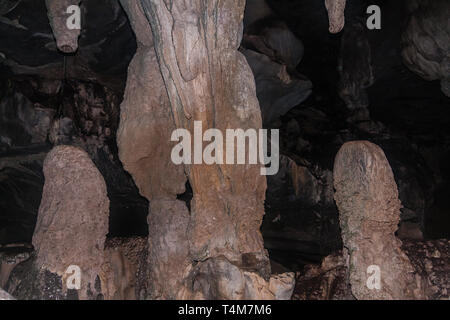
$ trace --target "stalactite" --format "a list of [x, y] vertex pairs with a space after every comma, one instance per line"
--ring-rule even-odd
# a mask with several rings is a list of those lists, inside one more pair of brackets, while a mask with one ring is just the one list
[[56, 39], [58, 49], [65, 53], [72, 53], [77, 51], [78, 47], [78, 38], [80, 35], [80, 29], [69, 29], [67, 22], [71, 14], [67, 12], [68, 8], [73, 5], [79, 5], [82, 0], [46, 0], [46, 4], [48, 12], [49, 21]]

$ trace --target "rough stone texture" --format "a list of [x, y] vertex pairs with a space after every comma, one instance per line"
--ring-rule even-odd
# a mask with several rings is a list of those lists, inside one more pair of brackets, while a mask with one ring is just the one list
[[105, 246], [105, 259], [102, 268], [102, 276], [105, 284], [102, 290], [105, 300], [136, 300], [140, 298], [140, 291], [146, 284], [147, 280], [140, 277], [142, 269], [147, 264], [148, 238], [131, 237], [133, 238], [117, 238], [107, 239]]
[[55, 37], [57, 42], [58, 49], [65, 53], [73, 53], [77, 51], [78, 47], [78, 38], [80, 35], [80, 30], [76, 29], [71, 30], [67, 26], [67, 21], [70, 16], [71, 15], [67, 13], [67, 9], [72, 5], [79, 5], [82, 0], [61, 0], [57, 1], [51, 0], [46, 0], [46, 4], [48, 11], [48, 15], [51, 26]]
[[174, 199], [176, 195], [184, 192], [186, 178], [183, 167], [174, 165], [170, 157], [172, 148], [175, 144], [170, 142], [172, 132], [175, 128], [169, 101], [159, 67], [153, 43], [152, 31], [144, 15], [139, 1], [129, 1], [123, 0], [122, 4], [128, 15], [137, 39], [138, 48], [135, 56], [129, 66], [127, 84], [121, 108], [119, 129], [117, 135], [117, 141], [119, 149], [119, 155], [124, 167], [133, 177], [142, 195], [149, 200], [168, 197]]
[[32, 250], [32, 245], [14, 244], [4, 246], [0, 246], [0, 287], [5, 287], [8, 280], [13, 269], [19, 264], [29, 258]]
[[302, 272], [297, 273], [296, 282], [296, 287], [293, 296], [293, 300], [349, 300], [354, 299], [351, 292], [351, 288], [348, 284], [347, 278], [347, 269], [344, 257], [340, 251], [335, 254], [325, 257], [320, 265], [307, 265]]
[[[293, 297], [294, 300], [350, 300], [354, 299], [348, 279], [348, 269], [345, 257], [341, 251], [324, 258], [320, 265], [307, 265], [303, 271], [297, 273], [296, 286]], [[414, 268], [415, 275], [421, 277], [424, 282], [424, 298], [432, 300], [440, 299], [445, 300], [449, 299], [450, 285], [448, 261], [450, 257], [450, 244], [448, 240], [415, 241], [404, 240], [401, 248], [409, 258]]]
[[450, 300], [450, 267], [448, 263], [450, 260], [450, 240], [430, 240], [428, 241], [404, 241], [402, 248], [409, 258], [415, 269], [416, 273], [424, 279], [426, 284], [425, 291], [427, 299], [434, 300], [441, 299], [446, 300]]
[[153, 299], [180, 299], [184, 298], [181, 289], [186, 285], [185, 281], [188, 273], [192, 270], [192, 261], [189, 255], [189, 241], [187, 233], [189, 218], [189, 213], [185, 203], [177, 200], [167, 199], [169, 200], [155, 200], [150, 203], [150, 213], [148, 218], [149, 230], [149, 253], [148, 257], [149, 265], [148, 269], [149, 277], [150, 297]]
[[121, 110], [120, 125], [117, 136], [120, 158], [125, 168], [132, 176], [140, 191], [150, 202], [148, 219], [149, 229], [149, 240], [148, 269], [142, 272], [148, 276], [148, 282], [139, 296], [146, 295], [153, 299], [163, 298], [174, 299], [179, 294], [180, 284], [184, 278], [189, 261], [187, 257], [189, 252], [187, 235], [186, 235], [189, 217], [189, 213], [185, 203], [176, 200], [177, 195], [185, 192], [186, 177], [183, 166], [175, 166], [171, 160], [171, 151], [174, 145], [170, 141], [175, 126], [167, 93], [159, 67], [153, 43], [152, 31], [139, 1], [125, 1], [120, 1], [128, 15], [137, 39], [138, 49], [129, 67], [127, 84]]
[[[339, 210], [343, 242], [348, 256], [349, 279], [352, 289], [352, 294], [358, 299], [418, 299], [423, 298], [423, 288], [421, 278], [415, 275], [411, 263], [400, 247], [401, 243], [394, 234], [397, 229], [400, 218], [401, 203], [398, 197], [398, 191], [391, 168], [381, 148], [367, 141], [355, 141], [344, 144], [336, 156], [334, 167], [335, 200]], [[368, 277], [367, 268], [372, 265], [378, 265], [381, 271], [381, 290], [370, 290], [366, 285]]]
[[235, 262], [231, 262], [224, 256], [207, 259], [206, 261], [196, 266], [191, 274], [190, 280], [192, 288], [186, 288], [181, 293], [180, 298], [185, 299], [205, 299], [209, 300], [213, 299], [254, 300], [287, 300], [291, 298], [295, 283], [295, 278], [293, 273], [286, 273], [279, 275], [272, 275], [268, 281], [263, 278], [251, 268], [240, 265]]
[[35, 264], [40, 273], [49, 272], [62, 278], [70, 265], [76, 265], [80, 267], [82, 274], [81, 289], [79, 293], [79, 299], [88, 299], [88, 291], [93, 290], [103, 262], [103, 251], [105, 239], [108, 232], [109, 200], [107, 196], [106, 186], [103, 178], [89, 157], [83, 150], [68, 146], [57, 146], [49, 153], [44, 163], [45, 184], [33, 240], [36, 256]]
[[[231, 1], [224, 3], [210, 1], [204, 6], [197, 2], [186, 4], [176, 0], [169, 9], [162, 1], [143, 1], [145, 11], [154, 31], [156, 49], [177, 126], [193, 130], [193, 121], [203, 121], [204, 130], [214, 127], [223, 131], [227, 128], [257, 129], [261, 128], [261, 117], [252, 73], [244, 57], [237, 50], [241, 41], [244, 1]], [[232, 260], [239, 259], [242, 253], [253, 253], [262, 257], [265, 256], [262, 240], [259, 229], [264, 211], [263, 203], [266, 186], [265, 178], [260, 175], [260, 165], [192, 165], [187, 168], [190, 183], [194, 193], [192, 203], [189, 233], [191, 254], [195, 260], [201, 261], [209, 257], [223, 254]]]
[[329, 20], [329, 31], [332, 33], [339, 33], [343, 28], [345, 24], [345, 14], [346, 0], [325, 0], [325, 6], [328, 12]]
[[443, 93], [450, 97], [450, 22], [449, 18], [450, 14], [450, 3], [445, 0], [414, 0], [409, 3], [410, 16], [407, 28], [403, 35], [403, 47], [402, 54], [403, 60], [408, 68], [426, 80], [441, 80], [441, 88]]
[[[263, 205], [266, 186], [265, 178], [260, 174], [261, 165], [189, 165], [173, 168], [169, 156], [170, 146], [156, 155], [152, 147], [145, 151], [146, 159], [136, 166], [137, 161], [126, 157], [125, 144], [130, 142], [130, 135], [136, 134], [138, 126], [127, 124], [126, 118], [133, 108], [137, 110], [133, 117], [140, 117], [145, 113], [138, 109], [137, 102], [130, 100], [129, 91], [135, 96], [133, 79], [139, 72], [144, 80], [158, 77], [153, 51], [150, 24], [155, 38], [156, 53], [167, 91], [163, 90], [158, 82], [147, 93], [160, 97], [158, 102], [164, 106], [167, 93], [173, 117], [170, 125], [168, 109], [157, 105], [152, 107], [161, 109], [161, 117], [150, 114], [150, 118], [160, 118], [155, 129], [159, 136], [147, 130], [141, 143], [135, 145], [141, 148], [143, 143], [164, 147], [170, 139], [165, 133], [170, 133], [173, 128], [186, 128], [192, 132], [194, 121], [202, 121], [203, 129], [214, 128], [224, 131], [228, 128], [261, 129], [261, 115], [255, 92], [254, 79], [245, 58], [237, 50], [241, 42], [244, 1], [234, 1], [223, 3], [217, 1], [186, 3], [177, 0], [168, 7], [163, 1], [141, 1], [146, 17], [145, 21], [139, 4], [122, 1], [138, 38], [138, 46], [148, 51], [139, 58], [139, 50], [129, 70], [129, 78], [124, 106], [130, 110], [122, 112], [123, 128], [129, 127], [131, 134], [120, 134], [119, 143], [122, 160], [135, 179], [142, 193], [150, 200], [149, 229], [149, 297], [159, 299], [182, 298], [236, 298], [235, 292], [244, 284], [242, 268], [249, 268], [260, 277], [265, 286], [270, 287], [270, 267], [259, 229], [264, 211]], [[241, 281], [226, 286], [225, 291], [214, 289], [214, 284], [223, 282], [222, 275], [207, 267], [220, 258], [223, 273], [234, 272]], [[193, 190], [193, 198], [190, 204], [190, 213], [184, 203], [175, 200], [175, 196], [184, 192], [185, 179], [182, 172], [185, 171]], [[206, 285], [197, 286], [194, 281], [199, 273], [204, 274]], [[148, 58], [147, 63], [139, 63], [139, 70], [133, 70], [133, 63], [144, 56]], [[158, 164], [150, 168], [147, 164]], [[161, 168], [161, 163], [169, 165]], [[149, 175], [154, 178], [149, 183]], [[287, 295], [279, 292], [280, 297]], [[136, 92], [144, 92], [138, 88]]]
[[6, 292], [0, 288], [0, 300], [16, 300], [13, 297]]

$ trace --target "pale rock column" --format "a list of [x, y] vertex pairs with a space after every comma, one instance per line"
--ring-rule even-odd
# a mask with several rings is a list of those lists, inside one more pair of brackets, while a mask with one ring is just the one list
[[189, 252], [187, 233], [189, 213], [185, 203], [177, 200], [177, 194], [182, 194], [185, 190], [186, 177], [183, 166], [176, 166], [171, 161], [171, 151], [175, 143], [170, 142], [175, 126], [167, 93], [156, 56], [151, 28], [144, 14], [140, 1], [121, 0], [121, 3], [128, 16], [137, 39], [137, 51], [130, 64], [124, 98], [121, 107], [120, 124], [117, 135], [120, 158], [125, 168], [132, 176], [142, 195], [150, 201], [148, 220], [149, 228], [148, 275], [147, 291], [142, 298], [161, 299], [177, 299], [183, 281], [191, 266], [191, 262], [188, 258]]
[[[344, 144], [336, 156], [334, 167], [335, 200], [339, 210], [341, 231], [347, 260], [347, 265], [352, 294], [358, 299], [418, 299], [423, 298], [422, 280], [414, 274], [414, 269], [405, 253], [401, 249], [401, 242], [394, 234], [397, 229], [400, 217], [401, 202], [398, 198], [398, 191], [391, 168], [382, 149], [376, 145], [367, 141], [355, 141]], [[375, 269], [367, 269], [371, 266], [378, 267], [380, 272], [380, 288], [376, 289], [376, 279], [370, 277], [374, 275]]]
[[[141, 157], [141, 167], [132, 165], [139, 162], [130, 158], [126, 144], [131, 142], [120, 129], [119, 146], [122, 161], [137, 183], [141, 191], [150, 201], [149, 228], [149, 242], [150, 298], [173, 298], [188, 299], [258, 297], [241, 288], [250, 288], [256, 278], [267, 287], [271, 286], [271, 298], [286, 297], [293, 287], [293, 274], [284, 275], [291, 280], [283, 281], [276, 278], [270, 283], [270, 267], [259, 229], [262, 221], [266, 182], [265, 177], [261, 175], [261, 165], [197, 164], [173, 167], [170, 157], [169, 137], [158, 135], [142, 142], [154, 145], [143, 152], [153, 156]], [[168, 93], [170, 109], [160, 107], [167, 115], [171, 114], [174, 127], [168, 124], [162, 129], [183, 128], [188, 129], [194, 137], [194, 121], [202, 121], [203, 129], [216, 128], [225, 133], [226, 129], [261, 129], [261, 114], [256, 96], [253, 76], [245, 59], [238, 51], [242, 35], [242, 23], [245, 1], [174, 1], [169, 4], [163, 1], [141, 1], [136, 3], [124, 0], [122, 3], [128, 14], [136, 32], [139, 50], [149, 50], [142, 56], [151, 57], [150, 46], [144, 43], [151, 25], [156, 52], [166, 91], [158, 91], [153, 87], [151, 94], [159, 96], [159, 105], [166, 105], [161, 92]], [[132, 80], [138, 72], [145, 80], [157, 79], [157, 73], [151, 73], [143, 67], [150, 66], [141, 62], [138, 70], [132, 70], [136, 57], [130, 67], [129, 78], [123, 106], [128, 109], [140, 91]], [[184, 204], [176, 201], [174, 196], [184, 191], [183, 171], [188, 177], [194, 193], [190, 213]], [[141, 24], [140, 3], [146, 16], [147, 25]], [[129, 111], [122, 110], [121, 122], [126, 123]], [[234, 275], [235, 281], [228, 282], [230, 273]], [[136, 126], [129, 131], [130, 135], [136, 134]], [[152, 150], [163, 147], [163, 152], [156, 153]], [[253, 277], [246, 277], [245, 272], [250, 272]], [[150, 87], [146, 82], [143, 89]]]

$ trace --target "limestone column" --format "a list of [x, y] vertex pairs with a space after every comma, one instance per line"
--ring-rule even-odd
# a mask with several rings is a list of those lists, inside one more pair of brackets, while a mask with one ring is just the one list
[[[358, 299], [418, 299], [423, 298], [421, 280], [414, 275], [414, 270], [407, 256], [401, 251], [401, 241], [394, 236], [399, 224], [401, 203], [398, 197], [398, 191], [391, 168], [382, 149], [376, 145], [367, 141], [355, 141], [344, 144], [336, 156], [334, 167], [335, 200], [339, 210], [341, 231], [347, 259], [347, 264], [352, 294]], [[379, 272], [380, 287], [376, 288], [377, 279], [373, 278], [377, 267]]]

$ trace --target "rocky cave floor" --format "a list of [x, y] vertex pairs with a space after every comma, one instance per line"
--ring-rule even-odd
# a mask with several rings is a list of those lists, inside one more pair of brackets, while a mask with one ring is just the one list
[[[433, 299], [448, 298], [450, 285], [450, 98], [442, 92], [440, 80], [426, 81], [405, 64], [401, 54], [408, 20], [415, 14], [407, 11], [406, 1], [374, 0], [382, 9], [382, 28], [378, 30], [363, 29], [368, 1], [354, 1], [346, 5], [346, 28], [339, 34], [328, 33], [328, 19], [321, 0], [267, 0], [267, 7], [256, 1], [249, 1], [244, 22], [244, 35], [240, 50], [246, 57], [253, 71], [265, 128], [280, 129], [280, 172], [267, 178], [265, 214], [261, 230], [271, 261], [272, 273], [295, 272], [297, 281], [292, 299], [337, 299], [352, 298], [344, 280], [347, 270], [341, 256], [342, 244], [338, 210], [334, 201], [333, 164], [339, 148], [347, 141], [368, 140], [382, 147], [392, 168], [403, 207], [397, 236], [404, 242], [402, 246], [419, 274], [428, 274]], [[48, 21], [44, 1], [24, 0], [12, 7], [14, 0], [0, 8], [0, 287], [4, 286], [13, 267], [33, 253], [31, 242], [44, 186], [43, 161], [54, 145], [77, 145], [88, 153], [104, 178], [110, 203], [107, 248], [120, 248], [138, 271], [146, 250], [148, 200], [141, 196], [130, 174], [125, 171], [119, 158], [116, 140], [128, 66], [136, 50], [135, 38], [125, 14], [117, 1], [103, 0], [84, 0], [83, 5], [86, 24], [79, 41], [77, 54], [64, 55], [57, 51]], [[447, 43], [445, 48], [430, 48], [429, 60], [450, 62], [450, 30], [433, 34], [424, 22], [421, 36], [439, 43]], [[444, 0], [435, 5], [450, 19], [450, 5]], [[185, 193], [177, 195], [190, 206], [192, 188], [187, 184]], [[434, 17], [431, 13], [419, 17], [433, 21]]]

